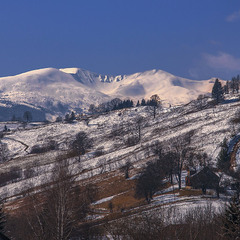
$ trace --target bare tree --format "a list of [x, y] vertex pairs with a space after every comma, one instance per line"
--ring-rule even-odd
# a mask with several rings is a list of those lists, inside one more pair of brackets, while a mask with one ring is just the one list
[[107, 166], [107, 162], [106, 158], [103, 158], [99, 159], [97, 163], [99, 168], [101, 169], [100, 172], [100, 174], [104, 173], [106, 170]]
[[87, 150], [93, 146], [93, 140], [87, 136], [86, 132], [82, 131], [80, 131], [76, 136], [75, 140], [72, 143], [72, 149], [77, 152], [79, 163], [80, 161], [80, 157], [85, 154]]
[[150, 104], [149, 104], [151, 109], [152, 109], [154, 119], [156, 116], [156, 112], [157, 108], [161, 106], [161, 102], [160, 97], [156, 94], [155, 94], [151, 96], [150, 99]]
[[96, 191], [91, 186], [81, 187], [76, 183], [76, 178], [72, 175], [68, 161], [59, 161], [55, 164], [49, 184], [44, 187], [42, 192], [38, 194], [29, 191], [28, 198], [30, 203], [26, 205], [26, 209], [20, 217], [21, 221], [25, 223], [26, 231], [20, 233], [24, 236], [16, 239], [29, 239], [45, 240], [49, 239], [54, 240], [65, 240], [69, 239], [74, 229], [78, 228], [78, 224], [82, 222], [89, 210], [90, 203], [95, 200]]
[[138, 134], [138, 138], [140, 142], [141, 139], [141, 131], [145, 124], [145, 119], [141, 116], [139, 116], [135, 118], [136, 126]]
[[177, 175], [177, 179], [179, 187], [180, 190], [181, 188], [181, 180], [183, 167], [185, 166], [186, 162], [190, 161], [190, 157], [191, 159], [193, 156], [192, 151], [193, 153], [193, 148], [190, 147], [191, 139], [193, 132], [189, 132], [184, 135], [180, 136], [179, 136], [171, 140], [170, 147], [171, 145], [170, 150], [171, 151], [175, 154], [175, 170]]
[[125, 164], [121, 167], [121, 171], [124, 172], [125, 176], [125, 179], [128, 179], [129, 177], [129, 171], [132, 166], [132, 164], [128, 159]]

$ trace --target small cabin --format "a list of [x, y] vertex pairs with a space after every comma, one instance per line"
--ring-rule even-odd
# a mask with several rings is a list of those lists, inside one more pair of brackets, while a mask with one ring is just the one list
[[215, 189], [218, 191], [219, 186], [219, 182], [220, 178], [208, 167], [204, 167], [204, 168], [194, 174], [190, 176], [188, 176], [187, 183], [187, 185], [192, 187], [193, 188], [198, 189], [202, 189], [202, 190], [204, 194], [206, 193], [206, 189]]

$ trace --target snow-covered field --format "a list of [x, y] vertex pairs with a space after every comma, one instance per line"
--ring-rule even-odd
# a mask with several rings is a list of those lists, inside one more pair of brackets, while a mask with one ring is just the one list
[[[16, 125], [8, 125], [10, 131], [5, 134], [2, 140], [8, 147], [11, 159], [9, 161], [0, 164], [0, 174], [8, 172], [14, 167], [19, 167], [23, 171], [30, 168], [36, 173], [33, 177], [28, 178], [22, 173], [21, 178], [17, 179], [16, 182], [0, 187], [0, 195], [7, 197], [11, 197], [22, 192], [31, 182], [31, 186], [38, 186], [48, 181], [50, 175], [57, 156], [65, 154], [78, 132], [83, 131], [94, 141], [93, 147], [81, 158], [81, 164], [74, 158], [69, 159], [74, 173], [78, 175], [78, 180], [89, 178], [119, 169], [125, 162], [130, 161], [133, 165], [135, 170], [139, 169], [148, 161], [154, 159], [150, 146], [157, 141], [162, 142], [170, 141], [190, 131], [194, 132], [191, 145], [201, 152], [207, 153], [210, 158], [213, 165], [216, 163], [216, 158], [220, 149], [220, 144], [225, 137], [229, 140], [238, 133], [238, 126], [233, 124], [231, 120], [240, 109], [240, 102], [233, 102], [195, 112], [196, 107], [189, 105], [159, 110], [155, 119], [153, 118], [152, 113], [147, 107], [141, 107], [117, 111], [102, 115], [91, 117], [88, 124], [84, 120], [71, 123], [59, 123], [39, 124], [35, 126], [27, 126], [25, 130]], [[205, 201], [195, 197], [191, 199], [181, 197], [175, 194], [169, 193], [166, 189], [164, 195], [156, 195], [152, 204], [159, 205], [169, 202], [172, 202], [179, 206], [187, 207], [190, 200], [195, 203]], [[147, 120], [141, 128], [141, 141], [133, 146], [127, 146], [125, 142], [128, 137], [137, 133], [136, 126], [136, 117], [143, 116]], [[30, 154], [32, 147], [49, 143], [52, 140], [56, 141], [59, 148], [60, 149], [40, 154]], [[122, 125], [129, 130], [117, 138], [111, 135], [112, 128], [117, 125]], [[103, 148], [103, 155], [96, 157], [94, 154], [95, 150], [101, 147]], [[114, 196], [109, 196], [109, 198], [102, 199], [102, 202], [111, 200]], [[183, 175], [183, 181], [186, 175], [185, 171]]]

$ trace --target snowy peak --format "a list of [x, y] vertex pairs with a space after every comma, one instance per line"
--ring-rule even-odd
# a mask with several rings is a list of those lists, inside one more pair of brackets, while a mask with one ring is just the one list
[[214, 79], [199, 81], [178, 77], [164, 71], [155, 69], [149, 71], [141, 72], [130, 75], [121, 75], [117, 76], [97, 74], [80, 68], [66, 68], [62, 69], [48, 68], [31, 71], [14, 76], [0, 78], [0, 103], [17, 106], [22, 105], [39, 109], [52, 116], [61, 115], [73, 110], [77, 112], [86, 111], [91, 104], [97, 105], [117, 97], [123, 99], [131, 99], [135, 101], [140, 100], [143, 98], [148, 99], [154, 94], [158, 94], [166, 106], [186, 103], [196, 98], [200, 94], [209, 94], [214, 83]]
[[91, 72], [87, 70], [79, 68], [66, 68], [62, 69], [58, 69], [61, 71], [65, 73], [71, 74], [76, 80], [86, 85], [90, 86], [99, 84], [99, 82], [108, 83], [121, 81], [124, 77], [124, 75], [113, 76], [109, 75], [103, 75]]

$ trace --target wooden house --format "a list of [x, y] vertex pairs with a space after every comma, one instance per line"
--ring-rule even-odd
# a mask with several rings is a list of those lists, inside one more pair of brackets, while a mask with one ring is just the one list
[[218, 194], [219, 188], [219, 182], [220, 178], [208, 167], [204, 167], [204, 168], [197, 172], [191, 176], [188, 176], [187, 183], [187, 185], [192, 187], [193, 188], [198, 189], [202, 189], [202, 190], [204, 194], [206, 193], [206, 189], [215, 189], [217, 192], [217, 196], [219, 193]]

